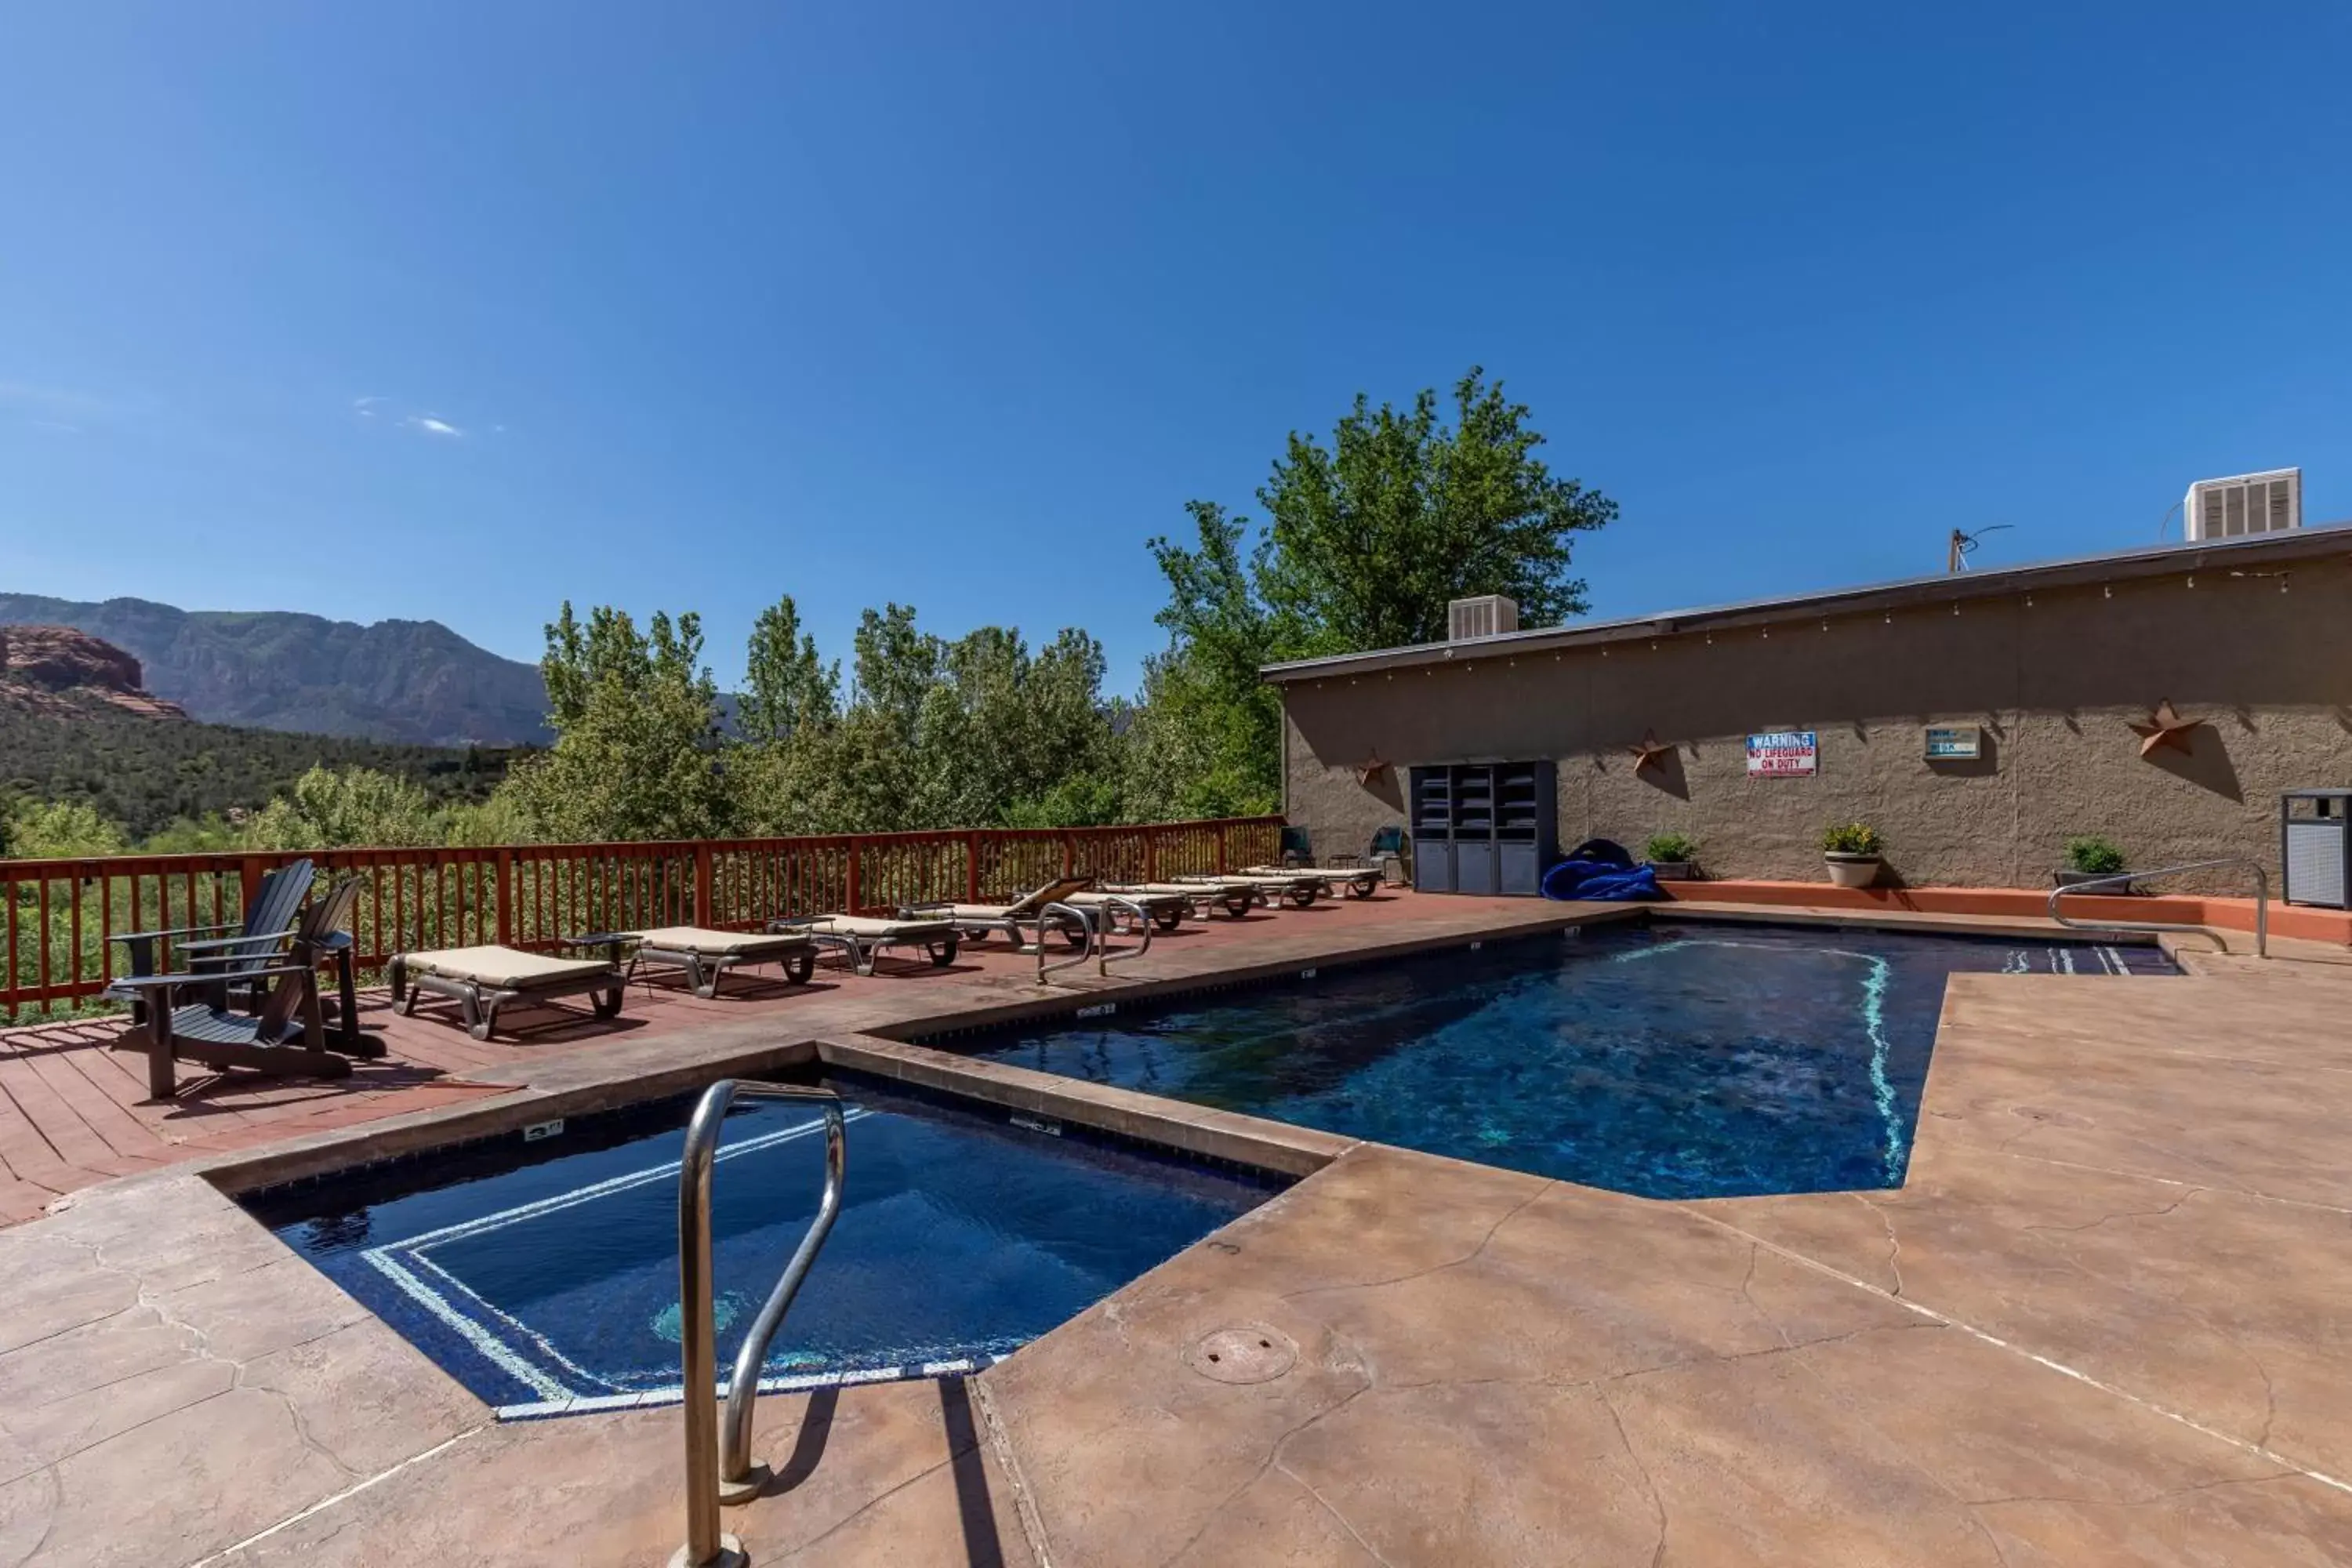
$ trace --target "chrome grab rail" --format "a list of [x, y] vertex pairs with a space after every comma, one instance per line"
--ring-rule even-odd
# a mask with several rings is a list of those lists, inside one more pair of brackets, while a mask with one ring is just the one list
[[2047, 899], [2047, 916], [2061, 926], [2072, 929], [2160, 932], [2183, 931], [2210, 932], [2215, 928], [2185, 922], [2106, 921], [2090, 921], [2072, 920], [2060, 912], [2060, 900], [2066, 895], [2083, 893], [2094, 889], [2140, 882], [2192, 871], [2239, 867], [2252, 871], [2256, 886], [2255, 956], [2267, 959], [2268, 876], [2263, 864], [2248, 857], [2227, 857], [2214, 859], [2115, 875], [2055, 889]]
[[[845, 1122], [838, 1094], [827, 1088], [724, 1079], [706, 1090], [687, 1128], [679, 1177], [681, 1342], [686, 1449], [688, 1535], [686, 1543], [671, 1560], [672, 1568], [740, 1568], [749, 1562], [739, 1542], [719, 1529], [720, 1503], [749, 1500], [766, 1479], [749, 1457], [760, 1371], [772, 1341], [839, 1213], [845, 1169]], [[709, 1215], [711, 1175], [723, 1119], [736, 1096], [816, 1101], [826, 1121], [826, 1181], [818, 1213], [749, 1331], [735, 1362], [727, 1401], [722, 1461], [716, 1386], [716, 1349]]]
[[[1100, 936], [1089, 911], [1061, 901], [1047, 903], [1039, 913], [1037, 982], [1042, 984], [1049, 973], [1084, 964], [1094, 956]], [[1058, 915], [1075, 922], [1085, 934], [1086, 940], [1078, 954], [1075, 957], [1049, 964], [1046, 961], [1047, 946], [1045, 938], [1053, 918]]]
[[1149, 911], [1140, 902], [1115, 894], [1104, 894], [1097, 907], [1103, 910], [1105, 928], [1097, 943], [1097, 973], [1107, 978], [1114, 958], [1108, 942], [1111, 921], [1110, 912], [1113, 908], [1128, 910], [1142, 936], [1141, 943], [1131, 951], [1120, 951], [1116, 961], [1122, 962], [1143, 956], [1150, 947], [1153, 922]]

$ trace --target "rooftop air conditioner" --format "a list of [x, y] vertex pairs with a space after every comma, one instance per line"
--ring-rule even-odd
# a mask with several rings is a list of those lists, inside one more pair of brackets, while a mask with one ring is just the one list
[[1504, 595], [1484, 595], [1454, 600], [1449, 603], [1449, 641], [1455, 641], [1496, 636], [1518, 630], [1517, 607], [1515, 601]]
[[2300, 528], [2303, 523], [2300, 468], [2290, 468], [2199, 481], [2191, 485], [2183, 502], [2186, 537], [2190, 542], [2213, 541]]

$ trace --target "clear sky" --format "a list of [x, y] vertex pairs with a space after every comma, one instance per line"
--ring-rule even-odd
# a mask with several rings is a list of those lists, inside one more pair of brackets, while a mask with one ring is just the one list
[[2310, 521], [2352, 516], [2352, 6], [1774, 5], [974, 4], [116, 4], [13, 6], [0, 37], [0, 590], [439, 620], [499, 652], [530, 659], [558, 600], [702, 610], [722, 679], [758, 607], [789, 590], [835, 653], [864, 605], [910, 601], [933, 630], [1082, 624], [1103, 638], [1122, 687], [1155, 646], [1160, 584], [1143, 545], [1196, 496], [1246, 508], [1289, 428], [1327, 430], [1356, 390], [1399, 401], [1481, 363], [1533, 408], [1556, 465], [1619, 500], [1622, 521], [1579, 550], [1599, 614], [1622, 614], [1939, 570], [1948, 530], [1991, 525], [1984, 563], [2148, 543], [2191, 479], [2300, 463]]

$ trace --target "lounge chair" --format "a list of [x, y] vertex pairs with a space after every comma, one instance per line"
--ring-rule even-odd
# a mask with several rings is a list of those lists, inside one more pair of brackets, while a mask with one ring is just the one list
[[273, 983], [258, 1016], [232, 1013], [217, 994], [222, 977], [217, 971], [131, 977], [116, 984], [148, 1002], [147, 1017], [115, 1042], [116, 1049], [142, 1049], [148, 1058], [150, 1092], [156, 1099], [171, 1099], [176, 1092], [173, 1061], [182, 1058], [222, 1068], [243, 1068], [271, 1076], [340, 1077], [350, 1074], [349, 1056], [383, 1056], [380, 1041], [329, 1036], [318, 988], [318, 964], [347, 950], [330, 939], [348, 931], [361, 883], [356, 877], [341, 881], [306, 911], [282, 960], [240, 972], [243, 979]]
[[703, 999], [715, 998], [719, 981], [728, 970], [782, 960], [785, 980], [796, 985], [809, 981], [814, 965], [814, 944], [806, 934], [734, 931], [696, 927], [669, 927], [639, 931], [602, 932], [566, 939], [564, 945], [577, 949], [603, 948], [616, 964], [622, 944], [635, 944], [624, 980], [634, 979], [642, 967], [681, 970], [693, 994]]
[[1342, 889], [1349, 898], [1367, 899], [1379, 889], [1385, 878], [1378, 867], [1351, 866], [1260, 866], [1244, 868], [1244, 875], [1286, 878], [1293, 880], [1310, 876], [1318, 879], [1324, 891], [1336, 895]]
[[1174, 931], [1192, 908], [1192, 889], [1178, 888], [1158, 892], [1129, 889], [1110, 889], [1074, 892], [1062, 900], [1099, 918], [1099, 922], [1115, 922], [1121, 914], [1132, 914], [1129, 906], [1137, 906], [1163, 931]]
[[1074, 946], [1087, 945], [1086, 929], [1073, 926], [1067, 917], [1048, 913], [1051, 904], [1066, 901], [1093, 884], [1091, 877], [1065, 877], [1047, 882], [1007, 904], [942, 902], [910, 905], [901, 910], [902, 918], [912, 920], [953, 920], [969, 941], [984, 941], [991, 931], [1002, 931], [1020, 950], [1030, 951], [1033, 943], [1041, 944], [1048, 929], [1058, 929]]
[[962, 934], [961, 924], [950, 919], [884, 919], [835, 913], [771, 921], [770, 931], [803, 933], [820, 945], [843, 951], [857, 975], [873, 975], [877, 955], [884, 949], [910, 946], [923, 948], [934, 966], [944, 968], [955, 962]]
[[394, 1011], [404, 1017], [413, 1014], [419, 992], [457, 1001], [467, 1033], [478, 1040], [488, 1040], [496, 1031], [499, 1009], [517, 1003], [530, 1005], [583, 994], [591, 994], [594, 1017], [610, 1020], [621, 1012], [625, 977], [611, 959], [567, 959], [495, 945], [400, 953], [390, 961], [389, 976]]
[[[247, 992], [257, 1005], [269, 987], [256, 981], [254, 973], [281, 961], [280, 949], [294, 927], [315, 879], [313, 864], [307, 857], [264, 873], [241, 922], [110, 934], [109, 942], [126, 944], [130, 980], [160, 974], [165, 950], [175, 947], [188, 974], [208, 973], [215, 983], [215, 999], [226, 1008], [235, 990]], [[136, 985], [110, 986], [107, 995], [130, 1002], [134, 1024], [145, 1021], [145, 994]]]
[[1179, 877], [1177, 880], [1184, 882], [1213, 881], [1222, 883], [1241, 882], [1252, 885], [1264, 894], [1270, 906], [1276, 899], [1286, 898], [1296, 906], [1302, 909], [1311, 906], [1325, 889], [1324, 874], [1310, 870], [1265, 869], [1209, 878]]
[[1173, 896], [1185, 898], [1203, 919], [1221, 907], [1230, 918], [1240, 919], [1263, 900], [1262, 891], [1255, 881], [1234, 878], [1203, 876], [1170, 881], [1106, 885], [1105, 891], [1129, 897], [1152, 897]]

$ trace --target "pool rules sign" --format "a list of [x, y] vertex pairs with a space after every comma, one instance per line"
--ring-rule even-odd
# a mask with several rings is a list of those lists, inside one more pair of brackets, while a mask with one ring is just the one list
[[1776, 731], [1749, 734], [1747, 738], [1747, 773], [1750, 778], [1811, 776], [1817, 773], [1818, 751], [1816, 731]]

